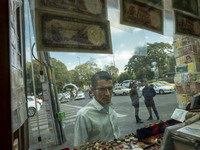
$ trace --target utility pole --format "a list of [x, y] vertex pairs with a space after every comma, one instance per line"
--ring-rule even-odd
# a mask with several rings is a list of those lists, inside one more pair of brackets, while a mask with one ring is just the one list
[[78, 55], [77, 57], [79, 60], [79, 66], [80, 64], [80, 57]]
[[113, 54], [113, 62], [115, 68], [115, 63], [114, 56]]

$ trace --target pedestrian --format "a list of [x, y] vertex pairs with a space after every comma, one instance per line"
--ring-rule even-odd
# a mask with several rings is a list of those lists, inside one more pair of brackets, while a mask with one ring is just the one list
[[141, 98], [141, 95], [138, 94], [138, 85], [136, 80], [135, 82], [134, 80], [133, 85], [130, 91], [130, 97], [132, 102], [132, 106], [136, 107], [135, 108], [135, 115], [136, 123], [143, 123], [139, 117], [139, 98]]
[[79, 147], [86, 144], [86, 142], [93, 143], [91, 142], [99, 140], [102, 142], [107, 142], [115, 140], [113, 139], [117, 139], [120, 137], [120, 133], [117, 121], [118, 121], [117, 114], [115, 110], [111, 101], [113, 90], [113, 86], [112, 79], [111, 75], [104, 71], [99, 71], [101, 72], [98, 72], [94, 75], [93, 76], [91, 80], [92, 84], [91, 90], [94, 95], [94, 98], [85, 106], [78, 111], [76, 120], [75, 124], [74, 135], [74, 147]]
[[93, 96], [92, 92], [89, 87], [89, 97], [92, 98]]
[[70, 92], [70, 98], [73, 98], [74, 96], [73, 89], [71, 89]]
[[156, 93], [153, 87], [149, 87], [148, 84], [148, 82], [146, 81], [144, 81], [144, 86], [145, 86], [143, 90], [142, 91], [142, 95], [144, 96], [145, 102], [146, 107], [149, 113], [149, 118], [146, 120], [153, 120], [153, 118], [151, 108], [152, 108], [157, 118], [157, 120], [159, 120], [159, 116], [154, 102], [153, 98], [156, 94]]

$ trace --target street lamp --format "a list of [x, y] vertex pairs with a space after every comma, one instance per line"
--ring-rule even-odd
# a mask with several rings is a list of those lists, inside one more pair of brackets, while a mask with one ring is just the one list
[[80, 64], [80, 57], [78, 55], [77, 57], [79, 60], [79, 66]]

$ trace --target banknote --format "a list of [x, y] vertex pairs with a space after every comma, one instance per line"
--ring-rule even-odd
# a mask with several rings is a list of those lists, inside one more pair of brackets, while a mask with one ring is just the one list
[[108, 20], [103, 20], [96, 18], [92, 18], [79, 15], [74, 15], [72, 14], [59, 12], [36, 9], [36, 33], [37, 47], [38, 51], [58, 51], [79, 52], [102, 53], [112, 53], [112, 48], [110, 30], [110, 25]]
[[120, 23], [123, 24], [127, 25], [141, 28], [153, 31], [153, 32], [157, 32], [161, 34], [163, 34], [163, 14], [162, 10], [148, 5], [144, 3], [137, 1], [125, 0], [121, 0], [120, 3], [121, 10], [120, 13]]

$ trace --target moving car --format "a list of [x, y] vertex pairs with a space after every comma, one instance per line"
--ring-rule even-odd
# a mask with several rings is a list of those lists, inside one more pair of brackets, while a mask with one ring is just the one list
[[[174, 87], [172, 86], [164, 86], [163, 84], [159, 83], [150, 83], [149, 86], [152, 85], [153, 85], [153, 87], [157, 94], [171, 93], [175, 91]], [[144, 87], [145, 86], [139, 88], [139, 89], [142, 93], [142, 91]]]
[[122, 87], [116, 87], [115, 89], [114, 87], [113, 94], [116, 95], [125, 95], [129, 94], [129, 93], [131, 89], [130, 88]]
[[[27, 107], [28, 111], [28, 115], [29, 117], [33, 117], [35, 115], [36, 111], [35, 100], [34, 96], [28, 96], [27, 99], [27, 103], [28, 109]], [[41, 107], [42, 103], [42, 100], [41, 100], [37, 98], [36, 99], [37, 111], [39, 111]]]
[[85, 95], [84, 92], [80, 91], [78, 91], [78, 95], [74, 98], [76, 99], [74, 100], [85, 99]]
[[133, 81], [135, 80], [125, 80], [122, 82], [122, 86], [125, 87], [129, 88], [131, 83], [135, 82]]
[[157, 81], [154, 83], [160, 83], [166, 86], [174, 86], [172, 87], [176, 88], [175, 85], [175, 84], [167, 82], [168, 81]]
[[59, 93], [58, 95], [58, 99], [62, 104], [62, 102], [66, 102], [70, 101], [70, 94], [68, 93]]

